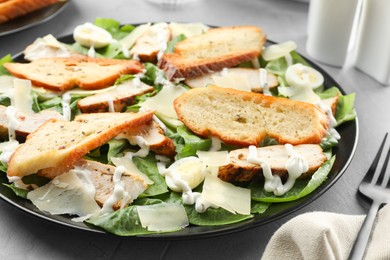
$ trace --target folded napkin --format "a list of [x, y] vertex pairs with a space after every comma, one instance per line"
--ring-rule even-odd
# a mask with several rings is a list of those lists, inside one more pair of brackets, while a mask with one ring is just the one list
[[[312, 212], [300, 215], [292, 219], [280, 227], [274, 234], [268, 244], [262, 257], [262, 260], [295, 259], [348, 259], [349, 253], [357, 236], [365, 217], [361, 215], [348, 215], [325, 212]], [[365, 256], [367, 260], [376, 259], [390, 259], [390, 205], [385, 205], [379, 212], [377, 216]]]

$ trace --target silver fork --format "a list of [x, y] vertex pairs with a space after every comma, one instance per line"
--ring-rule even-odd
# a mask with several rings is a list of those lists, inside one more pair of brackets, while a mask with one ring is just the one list
[[380, 172], [376, 171], [383, 149], [385, 145], [388, 133], [387, 132], [384, 138], [374, 160], [371, 165], [361, 183], [359, 187], [359, 192], [372, 200], [371, 206], [357, 237], [354, 244], [349, 257], [350, 260], [359, 260], [363, 258], [366, 248], [377, 213], [381, 205], [386, 204], [390, 202], [390, 184], [389, 179], [390, 175], [390, 171], [386, 171], [390, 156], [390, 148], [388, 151], [383, 164], [382, 168]]

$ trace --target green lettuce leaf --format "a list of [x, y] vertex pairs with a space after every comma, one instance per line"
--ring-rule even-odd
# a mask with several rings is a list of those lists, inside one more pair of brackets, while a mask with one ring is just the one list
[[[284, 77], [285, 72], [287, 69], [288, 65], [286, 59], [283, 57], [277, 59], [269, 61], [265, 66], [266, 69], [270, 72], [279, 76], [283, 76]], [[310, 66], [306, 60], [296, 52], [292, 50], [291, 54], [292, 60], [292, 64], [300, 63], [304, 65]]]
[[355, 93], [351, 93], [351, 94], [340, 96], [339, 99], [336, 111], [336, 116], [335, 116], [337, 123], [336, 127], [337, 126], [345, 122], [353, 120], [356, 118], [356, 113], [354, 107], [354, 103], [356, 94]]
[[176, 160], [186, 157], [191, 156], [195, 156], [197, 151], [199, 150], [206, 151], [204, 150], [209, 150], [211, 146], [211, 139], [205, 139], [201, 138], [194, 134], [184, 125], [181, 125], [177, 127], [177, 134], [175, 139], [174, 140], [176, 147], [176, 151], [177, 153], [175, 157]]
[[101, 228], [110, 233], [120, 236], [130, 236], [151, 234], [160, 233], [167, 233], [176, 231], [178, 230], [166, 231], [149, 231], [145, 228], [142, 227], [141, 222], [138, 215], [137, 206], [141, 205], [150, 205], [154, 204], [163, 203], [163, 201], [158, 199], [154, 199], [142, 198], [143, 199], [138, 199], [130, 206], [126, 208], [118, 210], [112, 213], [90, 218], [86, 221], [87, 223]]
[[114, 39], [119, 40], [128, 35], [135, 27], [132, 25], [127, 25], [121, 26], [120, 22], [116, 20], [108, 18], [96, 18], [94, 22], [95, 25], [100, 27], [106, 30], [111, 34]]
[[6, 106], [10, 106], [11, 105], [11, 101], [9, 97], [5, 96], [0, 96], [0, 105]]
[[123, 151], [128, 148], [130, 146], [127, 140], [125, 139], [112, 139], [105, 144], [89, 152], [85, 157], [92, 160], [98, 161], [105, 164], [112, 164], [111, 158], [114, 157], [122, 157], [123, 155]]
[[257, 201], [252, 200], [251, 203], [251, 213], [254, 214], [261, 214], [265, 212], [272, 203], [269, 203]]
[[262, 183], [250, 183], [249, 187], [252, 193], [252, 200], [271, 203], [274, 202], [282, 202], [293, 201], [308, 195], [321, 185], [326, 179], [332, 168], [333, 164], [335, 160], [335, 156], [334, 156], [322, 165], [312, 176], [309, 180], [302, 180], [298, 179], [292, 189], [281, 196], [276, 196], [272, 193], [265, 191]]
[[96, 217], [93, 217], [87, 220], [86, 219], [86, 223], [93, 225], [102, 229], [110, 233], [120, 236], [128, 236], [143, 235], [147, 234], [158, 233], [149, 231], [145, 228], [142, 227], [138, 214], [136, 206], [130, 206], [126, 208], [121, 209], [109, 214], [100, 215]]
[[168, 53], [172, 53], [174, 50], [174, 48], [177, 43], [186, 39], [186, 36], [183, 34], [179, 34], [181, 35], [178, 35], [172, 39], [172, 40], [168, 42], [167, 47], [165, 52]]
[[3, 183], [3, 185], [11, 189], [16, 195], [25, 199], [27, 199], [28, 190], [23, 189], [16, 187], [14, 183], [11, 184]]
[[11, 55], [9, 54], [5, 56], [0, 59], [0, 76], [3, 75], [10, 75], [10, 73], [5, 69], [6, 68], [2, 65], [7, 62], [11, 62], [13, 61]]
[[[209, 208], [203, 213], [198, 213], [195, 209], [194, 205], [184, 205], [188, 217], [189, 223], [194, 225], [203, 226], [215, 226], [231, 224], [240, 222], [254, 217], [252, 214], [248, 215], [234, 214], [221, 208]], [[167, 202], [174, 202], [182, 204], [181, 194], [179, 193], [172, 192], [170, 197]]]
[[157, 168], [157, 162], [154, 155], [152, 153], [147, 156], [148, 157], [143, 158], [139, 157], [133, 157], [133, 161], [134, 163], [140, 171], [147, 175], [154, 183], [153, 184], [148, 186], [148, 187], [145, 192], [139, 196], [141, 197], [148, 197], [155, 196], [167, 193], [168, 192], [168, 188], [165, 182], [165, 180], [163, 176], [161, 176]]
[[320, 92], [316, 93], [321, 99], [325, 99], [337, 96], [339, 96], [338, 104], [337, 105], [335, 118], [337, 122], [337, 123], [336, 127], [345, 122], [353, 120], [356, 118], [356, 113], [354, 107], [355, 99], [356, 95], [355, 93], [351, 93], [346, 95], [342, 95], [341, 91], [336, 87], [332, 87]]

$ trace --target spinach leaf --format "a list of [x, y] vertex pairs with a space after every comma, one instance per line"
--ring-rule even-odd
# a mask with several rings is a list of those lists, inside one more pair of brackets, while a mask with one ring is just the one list
[[137, 210], [137, 206], [130, 206], [126, 208], [121, 209], [109, 214], [105, 214], [90, 218], [90, 219], [86, 220], [86, 223], [99, 227], [110, 233], [120, 236], [130, 236], [156, 233], [158, 232], [153, 232], [149, 231], [145, 228], [142, 227], [138, 214]]
[[3, 183], [3, 185], [11, 189], [16, 195], [25, 199], [27, 199], [28, 190], [23, 189], [16, 187], [14, 183], [10, 184]]
[[157, 168], [157, 162], [154, 155], [153, 154], [149, 154], [148, 156], [144, 158], [138, 157], [133, 157], [133, 161], [134, 163], [140, 171], [147, 175], [154, 183], [153, 184], [148, 186], [148, 187], [145, 192], [139, 196], [141, 197], [148, 197], [155, 196], [167, 193], [168, 192], [168, 188], [165, 182], [165, 180], [163, 176], [161, 176]]
[[[221, 208], [208, 208], [205, 213], [200, 213], [196, 211], [194, 205], [184, 205], [188, 218], [190, 224], [201, 226], [214, 226], [231, 224], [243, 221], [247, 219], [253, 218], [253, 215], [248, 215], [234, 214]], [[174, 202], [182, 204], [181, 194], [179, 193], [172, 192], [170, 197], [167, 202]]]

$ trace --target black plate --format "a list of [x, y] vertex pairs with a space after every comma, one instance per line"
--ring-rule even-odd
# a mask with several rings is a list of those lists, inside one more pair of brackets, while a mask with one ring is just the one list
[[[343, 124], [337, 128], [338, 131], [341, 136], [338, 147], [334, 148], [334, 154], [336, 154], [336, 159], [330, 174], [324, 183], [314, 191], [308, 195], [296, 201], [280, 203], [274, 203], [269, 207], [265, 213], [258, 215], [251, 219], [239, 223], [221, 226], [213, 226], [207, 227], [195, 226], [191, 226], [177, 232], [171, 233], [157, 234], [127, 237], [130, 239], [184, 239], [217, 236], [242, 231], [266, 224], [286, 216], [298, 210], [312, 202], [326, 192], [341, 176], [346, 170], [350, 163], [355, 152], [358, 140], [358, 120], [357, 119]], [[6, 186], [0, 184], [0, 197], [12, 205], [30, 214], [45, 220], [65, 226], [99, 234], [108, 234], [94, 227], [87, 226], [83, 223], [79, 223], [73, 222], [68, 216], [57, 216], [46, 214], [37, 209], [30, 201], [21, 198], [17, 196]], [[318, 66], [306, 58], [310, 65], [323, 74], [325, 80], [324, 84], [326, 88], [334, 86], [338, 87], [344, 95], [345, 93], [337, 82], [328, 74]], [[72, 43], [73, 39], [72, 34], [58, 39], [66, 43]], [[14, 57], [14, 61], [25, 62], [21, 53]], [[0, 182], [7, 182], [6, 174], [0, 174]], [[273, 43], [271, 40], [267, 43]]]
[[53, 18], [65, 9], [70, 0], [65, 0], [67, 1], [62, 1], [52, 5], [35, 11], [19, 17], [11, 20], [5, 23], [0, 24], [0, 36], [1, 36], [17, 32], [40, 24], [48, 21]]

